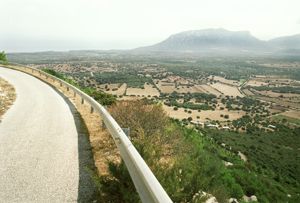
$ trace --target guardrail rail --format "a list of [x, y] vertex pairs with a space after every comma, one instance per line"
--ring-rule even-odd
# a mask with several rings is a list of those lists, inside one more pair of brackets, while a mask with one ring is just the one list
[[151, 170], [138, 152], [134, 146], [125, 134], [119, 125], [103, 106], [96, 101], [91, 97], [74, 86], [60, 79], [41, 70], [19, 64], [11, 63], [0, 65], [3, 67], [12, 69], [16, 70], [35, 76], [34, 73], [38, 73], [41, 78], [50, 79], [59, 82], [61, 87], [66, 87], [67, 91], [73, 91], [75, 96], [80, 96], [83, 104], [85, 102], [91, 106], [91, 112], [95, 112], [99, 113], [104, 122], [104, 123], [112, 137], [117, 147], [120, 152], [121, 156], [125, 163], [138, 193], [142, 202], [147, 203], [171, 203], [172, 201]]

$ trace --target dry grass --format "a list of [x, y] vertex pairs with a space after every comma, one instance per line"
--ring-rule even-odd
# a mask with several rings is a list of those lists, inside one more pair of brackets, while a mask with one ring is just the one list
[[171, 82], [169, 82], [158, 80], [154, 80], [154, 84], [155, 83], [157, 88], [163, 93], [167, 93], [169, 94], [175, 91], [176, 91], [175, 83]]
[[[106, 84], [100, 85], [100, 89], [105, 92], [109, 94], [120, 96], [125, 94], [127, 88], [127, 84], [125, 83], [123, 84]], [[108, 86], [107, 87], [107, 88], [104, 87]]]
[[132, 95], [137, 96], [141, 96], [148, 97], [148, 96], [152, 97], [156, 96], [158, 97], [160, 95], [158, 90], [150, 84], [146, 84], [145, 82], [144, 87], [144, 89], [140, 88], [127, 88], [126, 93], [126, 95], [130, 96]]
[[181, 93], [203, 93], [204, 91], [201, 86], [202, 85], [194, 85], [190, 86], [189, 84], [189, 86], [185, 85], [180, 85], [176, 88], [176, 92]]
[[243, 91], [245, 95], [249, 96], [253, 96], [255, 94], [253, 92], [248, 89], [244, 89], [241, 91]]
[[233, 86], [227, 85], [220, 83], [217, 82], [217, 83], [212, 84], [211, 86], [224, 94], [224, 95], [236, 97], [236, 96], [243, 97], [243, 96], [240, 92], [237, 87]]
[[281, 113], [282, 115], [293, 118], [298, 119], [300, 119], [300, 111], [292, 110], [288, 110], [290, 111], [287, 111], [283, 113]]
[[299, 103], [291, 102], [286, 99], [283, 98], [269, 97], [262, 95], [257, 91], [253, 91], [253, 94], [254, 92], [256, 98], [262, 101], [276, 103], [276, 105], [278, 105], [284, 107], [285, 109], [289, 109], [292, 108], [300, 110], [300, 108]]
[[0, 123], [1, 121], [1, 116], [8, 110], [15, 100], [16, 98], [16, 93], [14, 87], [5, 80], [1, 78], [0, 79]]
[[261, 95], [263, 95], [271, 97], [277, 97], [275, 98], [279, 97], [290, 98], [300, 97], [300, 94], [288, 93], [279, 93], [271, 91], [259, 91]]
[[216, 81], [220, 81], [219, 82], [233, 86], [238, 86], [239, 84], [239, 82], [235, 80], [229, 80], [219, 76], [210, 76], [207, 78], [212, 79]]
[[102, 124], [102, 120], [99, 114], [95, 113], [91, 113], [91, 107], [87, 103], [81, 104], [81, 97], [73, 97], [73, 93], [62, 90], [63, 93], [70, 98], [73, 103], [78, 111], [81, 115], [87, 127], [89, 133], [89, 137], [93, 152], [95, 164], [98, 170], [99, 174], [104, 175], [108, 175], [108, 167], [107, 162], [110, 161], [115, 162], [119, 162], [120, 158], [119, 153], [113, 140], [109, 133]]
[[[191, 113], [186, 112], [185, 113], [184, 108], [179, 108], [176, 111], [171, 107], [164, 105], [163, 107], [170, 117], [180, 119], [180, 120], [185, 118], [186, 120], [188, 117], [192, 117], [193, 120], [196, 121], [204, 122], [210, 120], [217, 120], [223, 122], [221, 121], [231, 120], [235, 120], [242, 117], [246, 113], [243, 111], [229, 111], [226, 109], [222, 110], [218, 110], [212, 111], [214, 110], [208, 110], [199, 112], [196, 110], [191, 110], [190, 109]], [[221, 115], [229, 115], [229, 118], [227, 119], [226, 120], [223, 116], [222, 118]], [[201, 117], [198, 120], [197, 116]]]
[[201, 85], [201, 88], [206, 92], [204, 93], [213, 94], [217, 96], [217, 97], [221, 95], [222, 95], [220, 91], [217, 90], [209, 85], [208, 85], [204, 84], [206, 85]]
[[265, 86], [269, 84], [265, 82], [260, 80], [259, 80], [252, 79], [248, 81], [246, 85], [247, 86], [252, 86], [256, 87], [261, 86]]

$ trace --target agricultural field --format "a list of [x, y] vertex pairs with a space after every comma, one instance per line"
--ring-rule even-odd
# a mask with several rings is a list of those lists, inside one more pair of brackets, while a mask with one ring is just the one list
[[179, 93], [185, 94], [186, 93], [201, 93], [205, 92], [205, 91], [202, 86], [203, 85], [178, 85], [176, 89], [176, 92]]
[[222, 92], [218, 90], [215, 88], [214, 88], [210, 85], [209, 85], [203, 84], [205, 85], [201, 85], [201, 87], [204, 91], [204, 92], [209, 94], [213, 94], [219, 97], [220, 96], [222, 95]]
[[292, 110], [288, 110], [288, 111], [278, 114], [272, 117], [273, 120], [276, 121], [287, 124], [291, 124], [295, 126], [299, 126], [300, 128], [300, 111]]
[[83, 86], [96, 88], [96, 89], [116, 96], [118, 100], [137, 100], [146, 98], [155, 103], [162, 103], [164, 108], [171, 117], [185, 122], [189, 117], [189, 122], [194, 121], [204, 122], [209, 124], [219, 122], [220, 126], [225, 124], [232, 129], [245, 131], [248, 127], [235, 124], [239, 122], [248, 122], [249, 118], [256, 120], [250, 125], [270, 130], [263, 122], [268, 117], [270, 121], [274, 121], [273, 116], [287, 116], [288, 112], [300, 110], [300, 88], [299, 61], [295, 59], [272, 59], [254, 58], [250, 60], [239, 58], [197, 58], [190, 60], [156, 57], [122, 55], [101, 54], [101, 60], [96, 57], [88, 60], [64, 61], [58, 62], [61, 58], [54, 58], [56, 63], [51, 62], [52, 58], [46, 63], [37, 63], [32, 65], [38, 68], [46, 66], [62, 73], [75, 80]]
[[224, 85], [226, 84], [218, 83], [218, 82], [211, 85], [211, 86], [222, 93], [223, 95], [237, 97], [237, 96], [242, 97], [243, 97], [243, 96], [239, 90], [236, 86]]
[[218, 82], [228, 85], [235, 86], [239, 86], [240, 82], [236, 80], [229, 80], [223, 77], [218, 76], [214, 76], [212, 75], [208, 77], [208, 79]]
[[126, 93], [126, 95], [130, 96], [134, 96], [151, 97], [158, 97], [160, 94], [158, 90], [153, 86], [155, 85], [145, 83], [143, 88], [127, 88]]
[[165, 81], [158, 80], [154, 80], [154, 83], [158, 89], [159, 89], [161, 93], [169, 94], [173, 92], [177, 91], [176, 86], [174, 83]]
[[283, 113], [282, 114], [282, 115], [296, 119], [300, 119], [300, 111], [290, 110], [288, 111], [287, 111]]
[[[174, 107], [171, 107], [164, 105], [163, 108], [168, 114], [169, 116], [173, 118], [182, 120], [183, 119], [187, 119], [191, 117], [193, 121], [198, 121], [202, 123], [213, 121], [217, 121], [224, 122], [235, 120], [240, 118], [246, 114], [244, 111], [228, 111], [227, 109], [221, 110], [207, 110], [203, 111], [193, 110], [187, 110], [183, 108], [179, 108], [176, 110], [174, 110]], [[227, 115], [226, 117], [225, 119], [225, 115]]]
[[99, 85], [99, 89], [105, 92], [106, 93], [118, 96], [124, 95], [126, 91], [127, 87], [127, 84], [125, 83], [121, 84], [105, 84]]
[[261, 81], [263, 80], [255, 79], [251, 79], [245, 84], [248, 86], [255, 86], [253, 87], [260, 86], [264, 86], [268, 85], [268, 83]]

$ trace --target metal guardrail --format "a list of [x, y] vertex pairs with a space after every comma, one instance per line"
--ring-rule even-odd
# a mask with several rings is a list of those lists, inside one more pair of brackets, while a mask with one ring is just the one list
[[91, 112], [98, 112], [103, 120], [109, 132], [113, 138], [120, 152], [121, 156], [125, 163], [135, 186], [138, 193], [143, 203], [171, 203], [172, 201], [141, 156], [118, 124], [105, 108], [92, 98], [77, 88], [70, 84], [43, 71], [33, 68], [19, 64], [8, 63], [10, 64], [2, 65], [4, 67], [16, 70], [21, 71], [28, 74], [38, 73], [41, 78], [43, 76], [47, 79], [51, 79], [59, 82], [61, 87], [66, 87], [67, 91], [74, 91], [74, 96], [78, 95], [81, 97], [82, 103], [87, 102], [91, 107]]

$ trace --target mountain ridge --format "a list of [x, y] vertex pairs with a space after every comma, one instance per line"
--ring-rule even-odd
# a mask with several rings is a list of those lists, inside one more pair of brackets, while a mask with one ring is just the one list
[[300, 51], [300, 34], [296, 35], [288, 36], [284, 36], [276, 38], [269, 40], [261, 40], [252, 35], [249, 31], [231, 31], [221, 28], [213, 29], [193, 30], [185, 31], [170, 35], [168, 38], [156, 44], [148, 46], [136, 48], [134, 51], [143, 52], [200, 52], [200, 53], [210, 52], [237, 53], [241, 52], [252, 53], [269, 53], [286, 52], [286, 50], [296, 50], [297, 53], [299, 48]]

